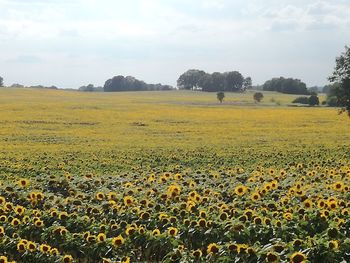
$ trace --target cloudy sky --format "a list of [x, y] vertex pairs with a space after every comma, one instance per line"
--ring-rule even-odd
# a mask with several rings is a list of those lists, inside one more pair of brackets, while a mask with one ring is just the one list
[[334, 65], [335, 58], [343, 51], [346, 44], [350, 44], [350, 0], [323, 1], [317, 0], [158, 0], [0, 0], [0, 74], [5, 80], [5, 84], [19, 83], [27, 85], [54, 85], [64, 88], [75, 88], [90, 83], [102, 86], [106, 80], [115, 75], [131, 75], [150, 83], [161, 83], [175, 85], [178, 76], [187, 69], [194, 68], [202, 69], [209, 72], [239, 70], [243, 75], [252, 77], [254, 84], [261, 84], [267, 79], [280, 76], [300, 78], [309, 86], [326, 84]]

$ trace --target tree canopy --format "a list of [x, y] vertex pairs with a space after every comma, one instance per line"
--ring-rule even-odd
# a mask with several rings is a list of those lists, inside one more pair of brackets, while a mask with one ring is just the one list
[[0, 75], [0, 87], [3, 87], [3, 79]]
[[243, 91], [247, 88], [251, 87], [252, 82], [250, 77], [244, 78], [241, 73], [237, 71], [225, 72], [226, 73], [215, 72], [211, 74], [205, 72], [201, 70], [191, 69], [182, 74], [177, 81], [178, 89], [191, 90], [199, 90], [208, 92], [229, 91], [235, 92], [239, 91]]
[[288, 94], [297, 94], [308, 95], [309, 93], [308, 91], [305, 83], [298, 79], [279, 77], [281, 78], [274, 78], [265, 82], [263, 85], [263, 90], [266, 91], [275, 91]]
[[347, 112], [350, 118], [350, 48], [346, 45], [345, 50], [340, 56], [336, 58], [336, 65], [333, 74], [328, 79], [333, 83], [338, 83], [332, 86], [329, 92], [329, 97], [335, 97], [337, 101], [337, 106], [338, 104], [342, 108], [341, 112]]
[[148, 84], [131, 76], [123, 77], [125, 76], [119, 75], [118, 75], [106, 81], [103, 88], [105, 92], [109, 92], [128, 91], [141, 91], [162, 90], [170, 90], [174, 88], [168, 85], [156, 84]]

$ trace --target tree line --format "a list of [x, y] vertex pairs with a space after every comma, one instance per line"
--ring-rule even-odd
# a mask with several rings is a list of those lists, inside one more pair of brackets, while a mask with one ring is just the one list
[[174, 89], [173, 87], [169, 85], [155, 84], [148, 84], [143, 81], [139, 80], [134, 77], [130, 76], [125, 77], [121, 75], [119, 75], [107, 80], [105, 83], [103, 88], [104, 92], [133, 91], [144, 91], [165, 90], [170, 90]]
[[199, 90], [207, 92], [214, 92], [223, 91], [240, 92], [246, 90], [252, 86], [252, 81], [250, 77], [244, 78], [240, 72], [236, 71], [224, 72], [225, 73], [216, 72], [209, 74], [202, 70], [195, 69], [191, 69], [181, 74], [177, 81], [177, 85], [179, 89], [186, 90]]

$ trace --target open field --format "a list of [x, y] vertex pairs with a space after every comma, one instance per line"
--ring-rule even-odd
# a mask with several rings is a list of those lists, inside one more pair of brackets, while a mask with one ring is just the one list
[[289, 107], [295, 96], [264, 92], [264, 101], [258, 105], [253, 102], [253, 92], [242, 94], [227, 94], [223, 104], [218, 104], [215, 93], [189, 92], [174, 92], [87, 93], [47, 90], [0, 89], [0, 222], [0, 255], [21, 262], [71, 262], [73, 257], [75, 262], [190, 262], [194, 261], [229, 262], [349, 262], [350, 240], [349, 192], [350, 178], [350, 119], [345, 115], [338, 115], [336, 109], [325, 107]]

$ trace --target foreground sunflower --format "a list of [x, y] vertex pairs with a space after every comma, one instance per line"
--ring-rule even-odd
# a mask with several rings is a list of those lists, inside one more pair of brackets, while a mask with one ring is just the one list
[[207, 253], [210, 254], [215, 254], [219, 252], [219, 247], [216, 243], [212, 243], [208, 245], [207, 249]]
[[296, 252], [292, 254], [290, 258], [290, 261], [293, 263], [301, 263], [305, 261], [306, 261], [307, 258], [306, 255], [300, 252]]
[[120, 234], [119, 236], [112, 239], [112, 245], [115, 247], [119, 247], [124, 244], [125, 240], [124, 239]]

